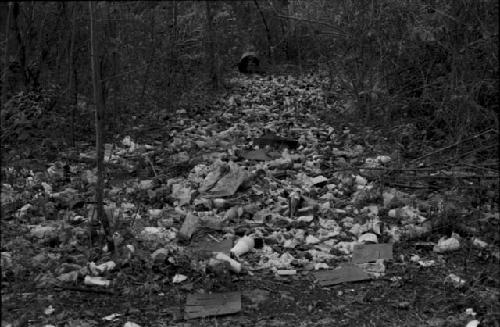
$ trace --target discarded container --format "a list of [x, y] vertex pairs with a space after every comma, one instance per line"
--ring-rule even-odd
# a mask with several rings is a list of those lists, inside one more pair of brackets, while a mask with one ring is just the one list
[[370, 243], [374, 244], [378, 243], [378, 240], [377, 235], [376, 235], [372, 233], [366, 233], [364, 234], [363, 234], [359, 237], [358, 242], [365, 244], [370, 244]]
[[141, 327], [141, 326], [133, 322], [128, 322], [130, 321], [126, 322], [123, 326], [124, 327]]
[[471, 320], [473, 321], [469, 321], [466, 326], [467, 327], [478, 327], [480, 323], [480, 321], [478, 320]]
[[215, 259], [217, 260], [224, 261], [228, 262], [231, 268], [231, 270], [237, 273], [241, 272], [242, 265], [238, 262], [227, 255], [223, 253], [219, 252], [217, 254], [216, 252]]
[[460, 248], [460, 243], [458, 239], [452, 237], [450, 238], [449, 238], [444, 237], [439, 240], [437, 245], [435, 245], [433, 251], [437, 253], [441, 253], [448, 252], [456, 250]]
[[445, 282], [450, 283], [456, 288], [459, 288], [465, 285], [466, 281], [458, 276], [452, 273], [453, 274], [450, 274], [446, 277]]
[[162, 209], [150, 209], [149, 208], [148, 213], [151, 218], [157, 218], [161, 215], [162, 211]]
[[188, 277], [184, 275], [180, 274], [176, 274], [173, 278], [172, 282], [175, 284], [178, 283], [180, 283], [188, 279]]
[[104, 277], [96, 277], [86, 276], [84, 279], [84, 283], [85, 285], [100, 286], [109, 287], [111, 283], [111, 281], [103, 278]]
[[254, 248], [255, 244], [255, 242], [253, 238], [247, 236], [243, 236], [245, 237], [240, 238], [231, 250], [230, 252], [234, 254], [235, 256], [239, 256], [249, 251]]
[[93, 262], [90, 263], [89, 266], [90, 269], [93, 274], [97, 275], [104, 272], [112, 270], [116, 267], [116, 265], [113, 261], [109, 261], [98, 265], [97, 265]]
[[486, 248], [488, 245], [489, 244], [477, 238], [474, 238], [472, 242], [473, 244], [474, 245], [481, 248]]
[[391, 157], [389, 156], [384, 155], [380, 155], [376, 157], [376, 160], [383, 164], [385, 164], [391, 161]]
[[278, 270], [277, 269], [276, 274], [280, 276], [285, 276], [296, 275], [297, 271], [293, 269], [288, 269], [290, 270]]

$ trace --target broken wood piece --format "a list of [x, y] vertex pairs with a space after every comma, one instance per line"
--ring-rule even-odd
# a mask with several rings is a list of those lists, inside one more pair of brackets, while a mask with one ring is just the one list
[[370, 276], [360, 268], [356, 266], [352, 265], [344, 265], [337, 269], [333, 270], [326, 270], [315, 272], [314, 275], [316, 279], [322, 287], [323, 286], [334, 285], [349, 282], [360, 281], [370, 279]]
[[260, 147], [264, 147], [268, 145], [271, 147], [277, 147], [275, 148], [283, 147], [287, 147], [291, 149], [295, 149], [298, 148], [298, 141], [293, 139], [286, 138], [276, 135], [277, 134], [268, 133], [259, 138], [253, 139], [253, 143], [260, 146]]
[[204, 294], [189, 294], [186, 301], [184, 317], [186, 320], [190, 319], [220, 315], [233, 314], [241, 311], [241, 292], [228, 292], [226, 293]]
[[240, 156], [245, 159], [249, 160], [264, 161], [268, 161], [274, 159], [266, 153], [266, 151], [265, 151], [261, 149], [258, 150], [242, 152]]
[[183, 223], [178, 235], [180, 240], [190, 240], [192, 235], [200, 225], [200, 217], [197, 216], [193, 214], [190, 213], [186, 215], [186, 216]]
[[389, 243], [383, 244], [367, 244], [355, 245], [353, 250], [352, 257], [352, 263], [355, 264], [362, 263], [373, 262], [379, 259], [386, 259], [391, 260], [393, 257], [393, 245]]

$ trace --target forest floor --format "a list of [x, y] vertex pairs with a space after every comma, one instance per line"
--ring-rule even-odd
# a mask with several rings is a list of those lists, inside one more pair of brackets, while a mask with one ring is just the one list
[[[1, 264], [2, 268], [2, 326], [179, 326], [500, 326], [499, 298], [500, 294], [500, 247], [497, 168], [478, 156], [452, 161], [456, 147], [439, 147], [411, 141], [416, 132], [412, 124], [375, 129], [336, 118], [341, 108], [349, 108], [349, 101], [326, 101], [320, 76], [239, 76], [230, 80], [231, 89], [201, 110], [179, 110], [167, 122], [141, 123], [106, 144], [106, 213], [111, 222], [114, 251], [109, 245], [89, 243], [89, 231], [94, 217], [95, 151], [91, 144], [80, 144], [77, 149], [59, 152], [54, 162], [24, 159], [2, 164]], [[494, 142], [485, 131], [473, 141]], [[477, 147], [477, 143], [464, 143], [459, 146]]]

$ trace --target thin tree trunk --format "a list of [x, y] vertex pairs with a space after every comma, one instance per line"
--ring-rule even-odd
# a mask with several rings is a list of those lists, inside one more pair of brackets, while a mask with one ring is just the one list
[[209, 67], [209, 79], [214, 89], [218, 89], [218, 79], [216, 65], [215, 47], [214, 42], [215, 41], [213, 27], [213, 16], [210, 4], [210, 1], [206, 1], [206, 8], [207, 30], [207, 39], [208, 55], [209, 53], [207, 66]]
[[76, 35], [76, 9], [77, 3], [74, 3], [72, 10], [72, 29], [71, 34], [70, 47], [68, 55], [68, 68], [69, 72], [68, 81], [68, 103], [71, 107], [71, 143], [74, 148], [75, 145], [75, 112], [77, 104], [77, 96], [76, 89], [77, 91], [76, 82], [76, 75], [74, 71], [74, 47]]
[[2, 73], [2, 89], [0, 107], [1, 109], [7, 101], [7, 92], [9, 65], [9, 56], [10, 24], [10, 18], [12, 14], [13, 3], [9, 1], [8, 8], [8, 12], [6, 20], [5, 33], [5, 40], [4, 57]]
[[98, 47], [96, 36], [94, 2], [89, 0], [90, 22], [90, 46], [91, 64], [94, 101], [96, 105], [95, 123], [96, 135], [97, 170], [96, 201], [97, 216], [103, 227], [106, 240], [108, 245], [113, 244], [110, 241], [110, 228], [108, 219], [104, 212], [103, 204], [104, 182], [104, 167], [103, 163], [104, 157], [104, 149], [103, 130], [104, 110], [105, 112], [102, 88], [102, 82], [100, 74], [100, 70], [96, 51]]
[[273, 53], [272, 43], [271, 38], [271, 34], [270, 29], [264, 14], [259, 5], [257, 0], [254, 0], [255, 5], [259, 12], [261, 16], [266, 31], [267, 45], [268, 50], [267, 51], [267, 55], [272, 65], [274, 64]]
[[155, 53], [156, 47], [155, 26], [155, 12], [153, 9], [152, 13], [151, 24], [151, 46], [149, 60], [147, 64], [146, 70], [143, 83], [140, 100], [139, 103], [142, 103], [144, 98], [148, 81], [151, 65], [153, 61]]
[[12, 15], [12, 20], [16, 38], [16, 40], [18, 47], [18, 58], [20, 66], [22, 77], [24, 90], [28, 89], [28, 76], [26, 66], [26, 47], [22, 38], [21, 33], [17, 19], [19, 15], [20, 11], [20, 3], [16, 2], [13, 2]]

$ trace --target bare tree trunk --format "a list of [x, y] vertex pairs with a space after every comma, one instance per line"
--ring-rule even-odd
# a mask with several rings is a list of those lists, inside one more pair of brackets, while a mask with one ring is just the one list
[[74, 49], [76, 34], [76, 19], [77, 7], [78, 3], [74, 2], [72, 10], [72, 27], [70, 43], [70, 47], [68, 55], [68, 68], [69, 72], [68, 81], [68, 98], [67, 102], [71, 107], [71, 143], [74, 148], [75, 144], [75, 114], [77, 103], [77, 93], [76, 78], [74, 60]]
[[108, 246], [112, 244], [110, 241], [110, 229], [109, 222], [105, 214], [103, 206], [104, 180], [104, 167], [103, 163], [104, 159], [104, 149], [103, 130], [104, 110], [105, 112], [102, 88], [102, 83], [97, 55], [97, 47], [94, 5], [94, 1], [89, 1], [90, 21], [90, 48], [91, 58], [92, 80], [93, 85], [94, 101], [96, 105], [95, 125], [96, 133], [97, 172], [96, 199], [96, 205], [98, 221], [100, 221], [104, 230], [104, 233]]
[[13, 3], [9, 1], [8, 8], [8, 12], [6, 20], [5, 33], [5, 40], [4, 57], [2, 73], [2, 90], [1, 97], [0, 108], [3, 108], [3, 106], [7, 101], [7, 91], [9, 71], [9, 58], [10, 24], [10, 18], [12, 14]]
[[23, 86], [25, 90], [28, 88], [28, 76], [26, 66], [26, 47], [23, 39], [21, 33], [17, 19], [20, 13], [20, 3], [16, 2], [13, 2], [12, 15], [12, 20], [16, 38], [18, 49], [17, 49], [20, 68], [22, 76]]
[[139, 102], [142, 103], [145, 95], [146, 89], [148, 82], [151, 65], [154, 59], [155, 52], [156, 48], [156, 44], [155, 23], [155, 11], [153, 10], [151, 14], [152, 14], [151, 21], [151, 46], [149, 60], [147, 64], [144, 78], [143, 85]]
[[259, 5], [257, 0], [254, 0], [255, 5], [259, 12], [261, 16], [266, 31], [267, 45], [267, 55], [271, 63], [271, 65], [274, 65], [274, 60], [272, 42], [270, 29], [264, 14]]
[[214, 89], [218, 89], [219, 85], [217, 70], [216, 64], [215, 47], [214, 40], [215, 42], [213, 27], [213, 16], [211, 8], [210, 1], [206, 1], [206, 8], [207, 30], [207, 39], [208, 55], [209, 53], [207, 66], [209, 67], [209, 79]]

